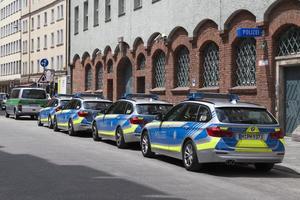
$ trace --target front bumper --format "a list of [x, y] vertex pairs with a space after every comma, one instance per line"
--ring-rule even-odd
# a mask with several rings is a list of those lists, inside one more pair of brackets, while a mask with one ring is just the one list
[[246, 152], [224, 151], [220, 151], [213, 149], [214, 150], [197, 151], [197, 154], [199, 163], [222, 163], [230, 161], [232, 161], [236, 163], [281, 163], [284, 157], [285, 152], [248, 152], [250, 153]]

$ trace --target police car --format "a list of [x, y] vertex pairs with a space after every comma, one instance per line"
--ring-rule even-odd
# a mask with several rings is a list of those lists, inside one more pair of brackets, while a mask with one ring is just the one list
[[53, 122], [54, 126], [53, 128], [56, 132], [60, 130], [68, 131], [69, 136], [74, 136], [78, 134], [78, 132], [84, 131], [86, 132], [90, 132], [92, 123], [95, 117], [101, 112], [110, 106], [112, 103], [111, 101], [103, 99], [103, 97], [98, 95], [88, 94], [76, 94], [75, 97], [62, 108], [55, 113]]
[[46, 107], [40, 110], [38, 117], [38, 126], [42, 126], [45, 124], [50, 128], [52, 129], [53, 127], [53, 121], [54, 115], [57, 110], [59, 110], [69, 102], [73, 96], [74, 95], [71, 95], [59, 94], [55, 96], [50, 100], [49, 101]]
[[189, 95], [188, 100], [177, 105], [158, 121], [154, 121], [146, 125], [142, 131], [141, 142], [141, 147], [142, 154], [146, 157], [151, 157], [156, 153], [165, 155], [183, 160], [184, 167], [188, 170], [194, 171], [200, 169], [202, 163], [226, 163], [230, 164], [239, 163], [243, 163], [254, 164], [257, 170], [264, 171], [268, 171], [272, 169], [275, 163], [282, 162], [285, 152], [283, 134], [278, 123], [272, 115], [264, 107], [254, 104], [240, 102], [238, 96], [229, 94], [194, 93]]
[[154, 120], [157, 114], [166, 113], [172, 106], [172, 104], [158, 100], [158, 95], [136, 94], [128, 94], [123, 98], [114, 103], [104, 114], [97, 116], [93, 124], [93, 140], [98, 141], [104, 139], [112, 140], [116, 142], [118, 148], [125, 148], [127, 143], [136, 142], [140, 142], [140, 137], [141, 131], [144, 125]]

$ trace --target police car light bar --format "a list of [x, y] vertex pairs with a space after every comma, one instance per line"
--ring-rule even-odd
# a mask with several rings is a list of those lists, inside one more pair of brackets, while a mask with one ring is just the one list
[[92, 98], [96, 98], [103, 99], [104, 98], [103, 95], [99, 94], [84, 93], [77, 93], [73, 95], [75, 96], [73, 97], [78, 98], [90, 98], [88, 97]]
[[199, 100], [207, 98], [210, 99], [228, 99], [231, 103], [232, 101], [236, 101], [240, 100], [239, 96], [235, 94], [216, 93], [190, 93], [188, 96], [188, 100]]
[[151, 99], [158, 100], [159, 98], [159, 96], [154, 94], [147, 94], [141, 93], [137, 93], [135, 94], [126, 94], [121, 98], [124, 99], [148, 99], [146, 98]]

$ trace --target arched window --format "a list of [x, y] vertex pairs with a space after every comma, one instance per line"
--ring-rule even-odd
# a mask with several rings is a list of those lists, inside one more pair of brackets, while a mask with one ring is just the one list
[[165, 86], [165, 78], [166, 72], [165, 67], [166, 61], [166, 57], [164, 53], [165, 52], [159, 51], [155, 56], [153, 59], [153, 70], [154, 80], [153, 78], [154, 83], [154, 85], [153, 83], [154, 88], [164, 88]]
[[296, 54], [300, 54], [300, 27], [297, 27], [293, 26], [288, 29], [282, 34], [281, 35], [279, 39], [278, 52], [278, 56], [284, 56]]
[[236, 49], [236, 86], [255, 86], [256, 84], [256, 40], [253, 38], [245, 38], [247, 39], [242, 39], [242, 40], [239, 44]]
[[145, 56], [142, 54], [141, 53], [138, 57], [137, 62], [137, 70], [144, 70], [145, 69], [146, 61]]
[[85, 90], [92, 90], [92, 69], [90, 65], [89, 64], [86, 68], [85, 73]]
[[101, 63], [98, 63], [96, 67], [96, 90], [104, 89], [103, 88], [103, 67]]
[[111, 60], [109, 60], [107, 64], [107, 73], [113, 73], [113, 61]]
[[219, 49], [217, 45], [215, 43], [211, 42], [212, 43], [207, 44], [205, 48], [204, 47], [203, 60], [203, 65], [204, 71], [203, 76], [204, 80], [203, 87], [214, 87], [219, 86]]
[[189, 76], [190, 66], [189, 52], [187, 48], [186, 47], [182, 47], [177, 51], [176, 58], [176, 68], [175, 73], [176, 81], [176, 87], [189, 87]]

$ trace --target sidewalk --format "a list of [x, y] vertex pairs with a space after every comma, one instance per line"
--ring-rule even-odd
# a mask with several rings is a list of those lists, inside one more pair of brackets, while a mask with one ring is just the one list
[[293, 141], [291, 137], [285, 137], [286, 145], [285, 144], [286, 152], [285, 156], [282, 164], [277, 164], [275, 168], [276, 169], [288, 171], [295, 173], [296, 171], [299, 175], [300, 173], [300, 142], [294, 141]]

